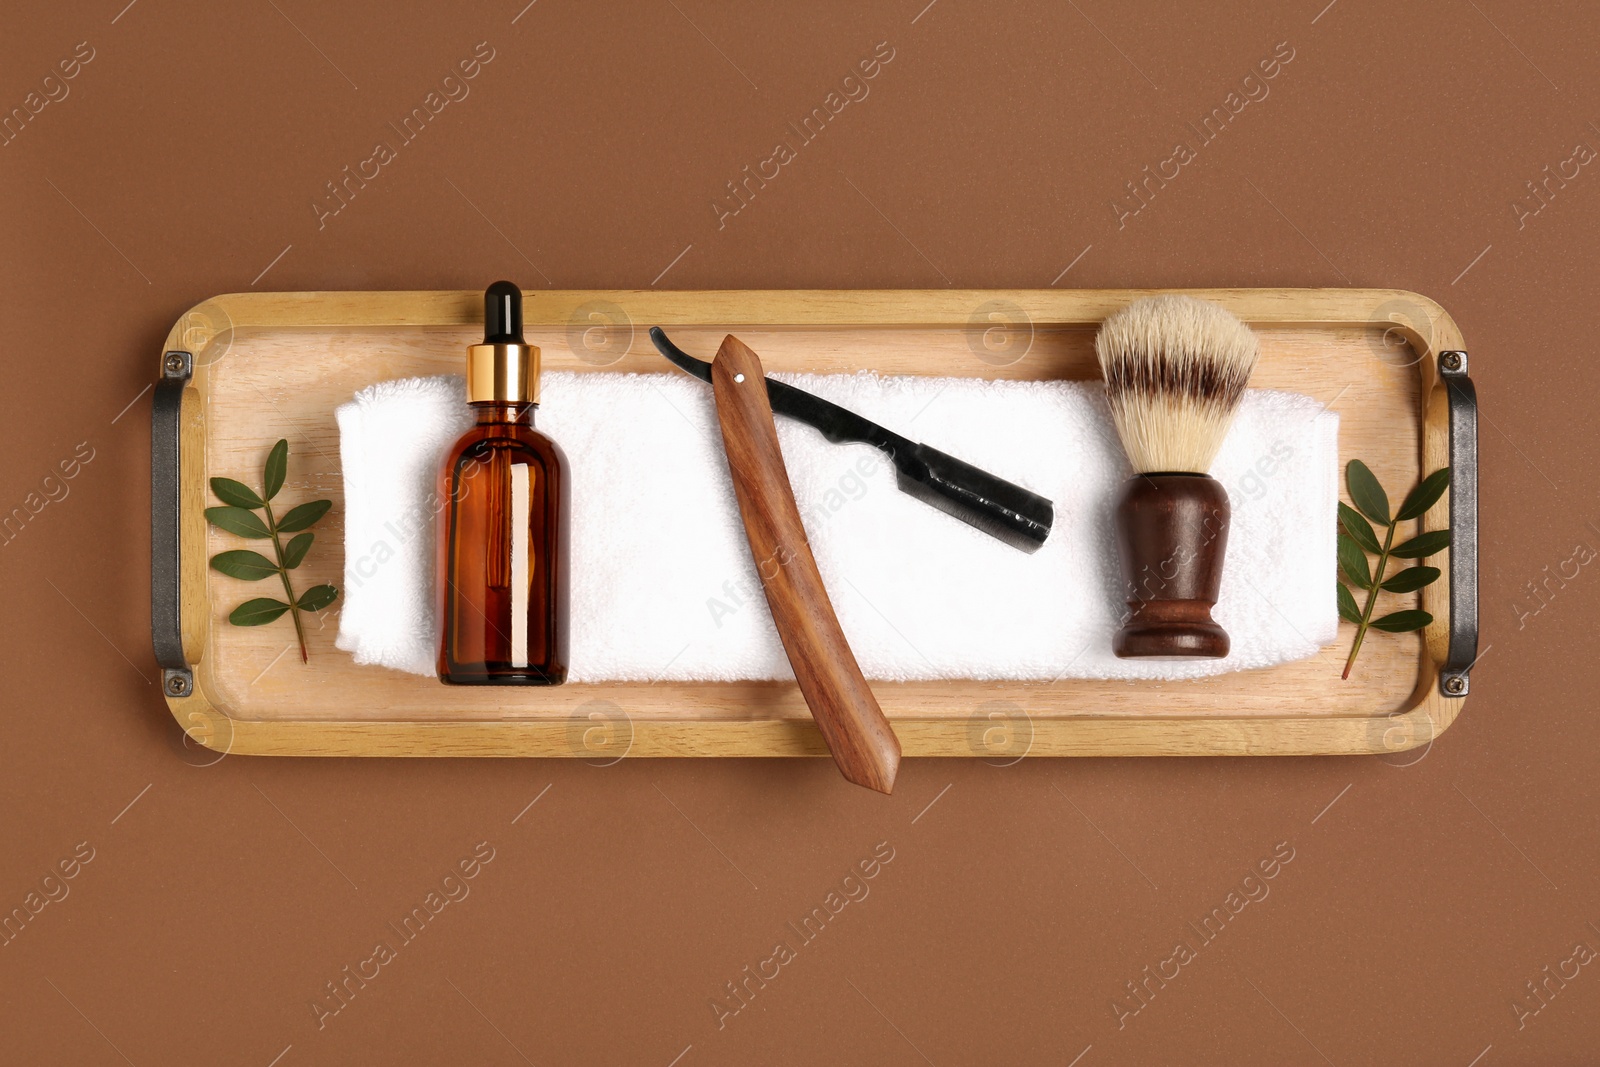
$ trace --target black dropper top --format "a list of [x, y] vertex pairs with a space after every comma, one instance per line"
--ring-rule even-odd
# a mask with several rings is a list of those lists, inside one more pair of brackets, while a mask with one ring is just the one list
[[485, 344], [509, 343], [524, 344], [522, 306], [522, 293], [517, 285], [508, 281], [496, 281], [486, 289], [484, 298], [485, 302]]

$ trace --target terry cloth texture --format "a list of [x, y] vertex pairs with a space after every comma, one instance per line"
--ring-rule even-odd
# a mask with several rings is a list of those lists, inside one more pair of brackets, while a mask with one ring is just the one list
[[[1214, 617], [1231, 634], [1232, 652], [1224, 660], [1118, 660], [1110, 645], [1124, 609], [1111, 510], [1118, 487], [1131, 474], [1098, 382], [1040, 382], [864, 375], [775, 376], [1054, 500], [1056, 524], [1046, 544], [1030, 556], [898, 491], [893, 464], [869, 445], [832, 445], [807, 426], [778, 417], [780, 443], [813, 551], [844, 630], [867, 677], [874, 679], [1183, 679], [1268, 666], [1311, 656], [1336, 636], [1337, 416], [1298, 393], [1251, 390], [1211, 473], [1229, 490], [1232, 510], [1224, 580]], [[792, 674], [767, 609], [732, 490], [710, 387], [684, 374], [545, 373], [535, 425], [559, 443], [569, 459], [572, 496], [570, 681], [788, 679]], [[345, 485], [346, 575], [338, 645], [364, 662], [431, 676], [437, 652], [433, 583], [437, 468], [444, 452], [472, 421], [459, 377], [388, 381], [363, 390], [338, 410]]]

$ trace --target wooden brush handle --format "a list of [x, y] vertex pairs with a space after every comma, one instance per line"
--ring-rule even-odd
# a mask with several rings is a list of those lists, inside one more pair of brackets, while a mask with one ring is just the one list
[[891, 792], [900, 757], [900, 744], [869, 688], [837, 620], [804, 531], [779, 446], [761, 362], [753, 351], [730, 334], [723, 342], [712, 365], [711, 376], [721, 432], [744, 525], [770, 611], [801, 690], [828, 747], [846, 780], [885, 793]]
[[1117, 537], [1130, 613], [1113, 638], [1113, 652], [1119, 657], [1226, 657], [1230, 648], [1229, 636], [1210, 614], [1219, 597], [1230, 522], [1229, 498], [1223, 484], [1204, 474], [1138, 474], [1124, 483], [1115, 506]]

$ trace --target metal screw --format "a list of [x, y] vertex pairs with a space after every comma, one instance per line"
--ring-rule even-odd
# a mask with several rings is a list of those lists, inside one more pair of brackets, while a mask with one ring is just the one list
[[1462, 693], [1466, 690], [1466, 682], [1461, 676], [1452, 676], [1445, 680], [1444, 687], [1446, 692], [1453, 695], [1458, 695]]
[[165, 368], [167, 372], [176, 374], [182, 371], [184, 364], [183, 358], [179, 355], [175, 354], [170, 354], [166, 357], [165, 364]]
[[1446, 369], [1452, 371], [1459, 370], [1462, 364], [1462, 358], [1460, 353], [1455, 351], [1443, 352], [1440, 357], [1441, 365]]

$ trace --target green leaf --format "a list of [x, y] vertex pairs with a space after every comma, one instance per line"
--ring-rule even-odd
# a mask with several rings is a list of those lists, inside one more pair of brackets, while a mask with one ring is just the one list
[[308, 531], [298, 535], [289, 541], [284, 550], [284, 569], [294, 569], [300, 565], [313, 541], [314, 535]]
[[1337, 551], [1340, 568], [1353, 585], [1364, 590], [1371, 589], [1372, 579], [1367, 559], [1359, 544], [1348, 534], [1338, 534]]
[[1450, 483], [1451, 468], [1446, 467], [1434, 472], [1421, 482], [1409, 493], [1395, 517], [1397, 522], [1421, 517], [1441, 496]]
[[1391, 525], [1387, 495], [1369, 468], [1359, 460], [1352, 460], [1347, 466], [1347, 483], [1351, 500], [1360, 511], [1373, 521], [1385, 525]]
[[258, 598], [246, 601], [234, 610], [229, 617], [230, 623], [240, 626], [250, 626], [261, 625], [272, 622], [289, 610], [290, 605], [272, 598]]
[[285, 478], [288, 446], [286, 440], [280, 439], [273, 447], [265, 463], [263, 479], [265, 498], [270, 501], [282, 487]]
[[337, 599], [338, 591], [336, 587], [330, 584], [321, 584], [308, 589], [298, 598], [298, 607], [302, 610], [315, 612], [324, 609]]
[[213, 525], [225, 531], [247, 538], [263, 539], [270, 537], [270, 533], [261, 519], [252, 511], [240, 507], [229, 506], [207, 508], [204, 513], [207, 520]]
[[1392, 549], [1390, 555], [1407, 559], [1422, 558], [1432, 555], [1449, 547], [1451, 536], [1449, 531], [1433, 531], [1421, 534]]
[[1381, 553], [1381, 546], [1371, 525], [1354, 509], [1340, 500], [1338, 507], [1339, 523], [1364, 549], [1375, 554]]
[[1425, 566], [1414, 566], [1401, 571], [1384, 581], [1381, 586], [1383, 590], [1395, 593], [1401, 593], [1413, 591], [1429, 585], [1440, 577], [1441, 572], [1436, 568]]
[[1419, 630], [1432, 623], [1434, 617], [1426, 611], [1416, 610], [1404, 610], [1386, 615], [1371, 622], [1371, 627], [1387, 632], [1396, 633], [1409, 632]]
[[1338, 591], [1338, 608], [1340, 616], [1347, 621], [1359, 624], [1361, 620], [1361, 613], [1349, 588], [1341, 583], [1336, 583]]
[[323, 517], [331, 507], [331, 500], [318, 500], [305, 503], [294, 507], [277, 522], [277, 530], [283, 534], [307, 529]]
[[278, 573], [278, 567], [264, 556], [251, 550], [233, 550], [220, 553], [210, 559], [210, 567], [222, 573], [245, 581], [257, 581]]
[[215, 477], [209, 480], [213, 493], [227, 505], [245, 509], [253, 509], [262, 507], [263, 501], [251, 488], [236, 480], [219, 477]]

